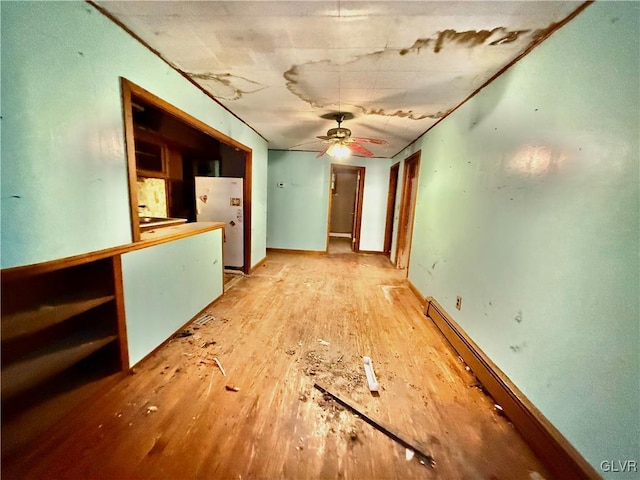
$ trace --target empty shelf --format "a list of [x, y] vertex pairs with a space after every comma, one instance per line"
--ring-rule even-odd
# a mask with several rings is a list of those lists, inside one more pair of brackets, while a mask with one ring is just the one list
[[9, 314], [3, 314], [1, 335], [2, 341], [12, 340], [24, 336], [32, 334], [44, 329], [62, 322], [72, 317], [97, 307], [114, 299], [114, 295], [96, 296], [98, 295], [88, 295], [81, 298], [76, 298], [64, 300], [56, 300], [55, 303], [39, 305], [31, 309]]
[[61, 372], [113, 341], [117, 339], [117, 335], [107, 331], [94, 329], [94, 331], [85, 331], [72, 335], [7, 365], [3, 365], [2, 372], [2, 399], [4, 400], [35, 386]]

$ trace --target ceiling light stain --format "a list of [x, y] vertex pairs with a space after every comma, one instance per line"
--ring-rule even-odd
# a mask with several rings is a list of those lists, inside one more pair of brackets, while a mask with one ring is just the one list
[[223, 99], [228, 101], [239, 100], [246, 94], [254, 93], [267, 88], [267, 86], [245, 78], [228, 73], [217, 74], [213, 73], [194, 73], [184, 72], [194, 80], [201, 80], [203, 85], [214, 97]]

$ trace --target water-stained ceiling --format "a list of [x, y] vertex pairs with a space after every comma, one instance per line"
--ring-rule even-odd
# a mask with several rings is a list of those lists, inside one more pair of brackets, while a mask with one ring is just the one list
[[336, 126], [336, 122], [321, 117], [331, 112], [341, 111], [353, 114], [353, 118], [344, 123], [356, 136], [385, 139], [390, 145], [366, 145], [378, 157], [390, 157], [405, 147], [536, 42], [544, 38], [582, 4], [575, 2], [531, 1], [457, 1], [335, 1], [99, 1], [98, 5], [159, 53], [164, 59], [195, 82], [270, 142], [268, 148], [319, 151], [325, 146], [315, 137]]

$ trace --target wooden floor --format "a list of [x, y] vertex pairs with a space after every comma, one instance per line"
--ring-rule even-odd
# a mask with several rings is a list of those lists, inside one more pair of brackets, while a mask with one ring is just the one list
[[[271, 252], [266, 263], [249, 277], [243, 277], [207, 312], [215, 318], [200, 326], [188, 328], [193, 335], [173, 339], [106, 394], [57, 426], [20, 458], [3, 465], [3, 478], [94, 478], [98, 479], [281, 478], [306, 479], [321, 478], [538, 479], [551, 477], [509, 423], [475, 384], [473, 376], [422, 314], [422, 305], [405, 283], [403, 271], [394, 270], [382, 255], [331, 254], [325, 257]], [[354, 404], [435, 458], [435, 467], [424, 466], [415, 458], [407, 461], [405, 449], [313, 388], [314, 382], [321, 383], [344, 399]], [[370, 355], [382, 389], [377, 397], [368, 392], [361, 356]], [[218, 359], [227, 374], [223, 376], [214, 359]]]
[[335, 254], [350, 253], [352, 252], [351, 243], [351, 239], [344, 237], [329, 237], [329, 253]]

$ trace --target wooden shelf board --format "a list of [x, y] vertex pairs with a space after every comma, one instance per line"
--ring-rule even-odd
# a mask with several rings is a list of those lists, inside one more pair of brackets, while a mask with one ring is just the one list
[[2, 341], [12, 340], [27, 335], [33, 334], [97, 307], [115, 299], [115, 295], [106, 295], [100, 296], [88, 295], [81, 298], [65, 299], [56, 299], [56, 303], [45, 304], [39, 305], [31, 309], [4, 315], [2, 317], [2, 328], [1, 335]]
[[109, 389], [125, 376], [122, 372], [109, 373], [97, 372], [91, 372], [73, 376], [69, 381], [72, 385], [63, 387], [64, 391], [47, 398], [35, 406], [8, 420], [3, 415], [2, 432], [2, 441], [1, 450], [3, 463], [8, 458], [26, 448], [30, 448], [37, 437], [60, 421], [64, 421], [64, 417], [84, 403]]
[[117, 339], [117, 335], [111, 334], [104, 331], [88, 332], [84, 331], [66, 338], [61, 342], [56, 343], [38, 351], [34, 352], [27, 357], [2, 367], [2, 400], [9, 398], [34, 386], [61, 372], [110, 343]]

